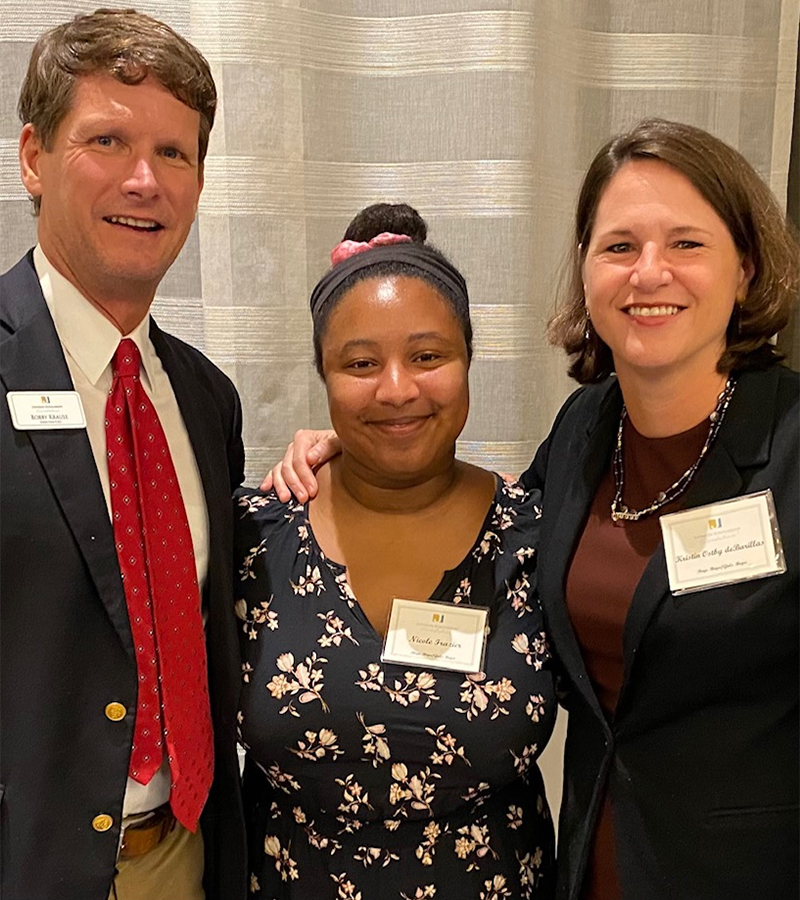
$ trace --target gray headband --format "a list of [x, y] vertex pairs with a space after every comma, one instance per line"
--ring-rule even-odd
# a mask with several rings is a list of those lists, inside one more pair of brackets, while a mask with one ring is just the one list
[[355, 254], [329, 269], [317, 284], [311, 294], [310, 303], [312, 317], [320, 309], [353, 273], [383, 262], [396, 262], [408, 265], [436, 279], [457, 297], [462, 297], [468, 308], [468, 295], [466, 283], [460, 272], [435, 251], [423, 244], [407, 242], [374, 247]]

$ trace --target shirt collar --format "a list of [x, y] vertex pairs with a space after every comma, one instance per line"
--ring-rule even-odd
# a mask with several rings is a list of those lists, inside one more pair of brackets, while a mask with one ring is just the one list
[[[82, 295], [76, 287], [55, 269], [37, 243], [33, 253], [34, 264], [46, 303], [48, 307], [61, 343], [90, 383], [96, 385], [110, 364], [122, 336], [116, 326]], [[150, 316], [149, 311], [143, 319], [126, 337], [133, 339], [139, 349], [145, 376], [153, 370], [153, 358], [155, 351], [149, 338]]]

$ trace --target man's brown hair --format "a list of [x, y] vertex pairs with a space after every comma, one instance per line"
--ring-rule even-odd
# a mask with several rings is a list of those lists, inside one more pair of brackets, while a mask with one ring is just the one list
[[[97, 74], [109, 74], [128, 86], [139, 84], [150, 75], [185, 105], [199, 112], [198, 159], [201, 167], [206, 154], [217, 103], [216, 89], [208, 62], [194, 46], [164, 23], [131, 9], [125, 10], [99, 9], [93, 13], [78, 16], [44, 33], [34, 45], [18, 103], [18, 114], [23, 124], [31, 123], [42, 146], [50, 151], [59, 125], [70, 110], [78, 78]], [[40, 198], [33, 198], [37, 213]]]

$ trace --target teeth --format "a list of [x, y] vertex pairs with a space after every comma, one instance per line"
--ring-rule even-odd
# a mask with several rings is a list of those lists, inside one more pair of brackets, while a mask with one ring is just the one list
[[624, 311], [631, 316], [641, 316], [645, 317], [654, 316], [668, 316], [675, 315], [680, 312], [680, 308], [675, 306], [633, 306], [628, 308]]
[[152, 220], [142, 220], [130, 217], [120, 216], [110, 216], [107, 221], [133, 227], [150, 229], [159, 228], [159, 223]]

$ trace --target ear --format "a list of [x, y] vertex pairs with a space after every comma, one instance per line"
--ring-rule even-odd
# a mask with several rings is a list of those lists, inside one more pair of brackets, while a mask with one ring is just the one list
[[746, 298], [749, 286], [755, 274], [755, 268], [750, 256], [744, 255], [741, 261], [741, 273], [736, 295], [736, 299], [738, 303], [744, 303]]
[[194, 216], [197, 217], [199, 206], [199, 202], [204, 186], [204, 164], [200, 163], [198, 167], [198, 185], [197, 200], [195, 205]]
[[42, 189], [40, 173], [40, 166], [41, 158], [45, 151], [37, 135], [34, 127], [30, 122], [23, 126], [19, 141], [19, 158], [21, 179], [29, 195], [33, 197], [38, 197], [42, 195]]

